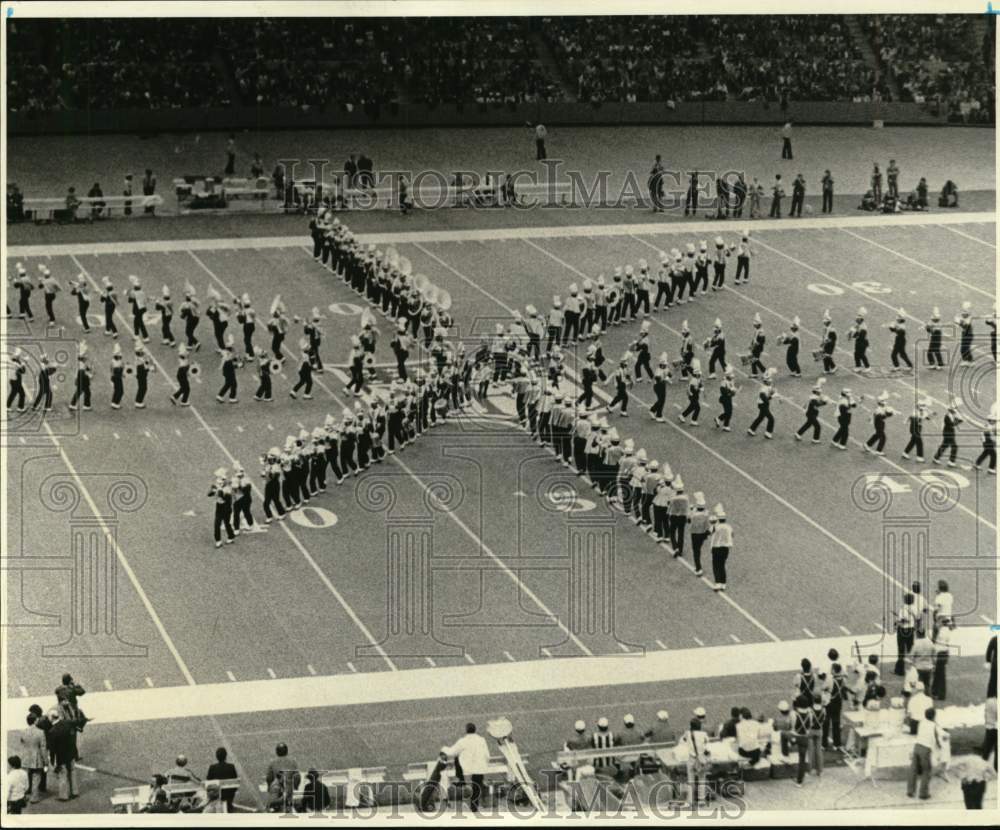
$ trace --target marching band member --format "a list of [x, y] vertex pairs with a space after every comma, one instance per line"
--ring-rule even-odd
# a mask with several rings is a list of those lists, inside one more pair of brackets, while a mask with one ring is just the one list
[[137, 383], [137, 389], [134, 404], [136, 409], [145, 409], [145, 399], [148, 389], [148, 380], [150, 372], [153, 370], [153, 365], [146, 350], [141, 340], [136, 339], [135, 344], [135, 372]]
[[289, 326], [289, 321], [285, 313], [285, 305], [277, 297], [271, 308], [271, 318], [268, 322], [267, 327], [271, 335], [271, 351], [275, 360], [284, 363], [285, 359], [282, 348]]
[[658, 461], [652, 460], [648, 463], [647, 472], [642, 484], [642, 501], [639, 514], [641, 526], [647, 531], [654, 530], [652, 509], [655, 495], [660, 485], [664, 481], [660, 474], [660, 469]]
[[735, 285], [748, 284], [750, 280], [750, 259], [754, 254], [750, 240], [750, 230], [744, 230], [740, 242], [736, 247], [737, 259], [737, 267], [735, 281]]
[[173, 306], [169, 287], [165, 284], [162, 288], [161, 296], [154, 305], [155, 309], [160, 313], [161, 319], [161, 343], [170, 347], [174, 347], [175, 343], [171, 328], [171, 323], [173, 315]]
[[684, 320], [681, 325], [680, 334], [682, 339], [680, 347], [680, 355], [681, 367], [680, 374], [682, 378], [690, 375], [692, 363], [694, 359], [694, 345], [688, 325], [688, 321]]
[[648, 466], [648, 457], [645, 449], [640, 449], [636, 454], [637, 465], [632, 469], [625, 502], [625, 513], [631, 516], [635, 524], [639, 524], [641, 516], [641, 509], [643, 498], [643, 486], [646, 478], [649, 473]]
[[835, 353], [838, 335], [836, 330], [833, 326], [832, 319], [830, 315], [829, 309], [825, 309], [823, 319], [824, 333], [821, 347], [822, 353], [822, 361], [824, 374], [834, 374], [837, 369], [835, 362]]
[[762, 327], [762, 322], [759, 313], [755, 313], [753, 321], [754, 332], [753, 332], [749, 350], [751, 371], [749, 376], [754, 379], [765, 373], [765, 368], [761, 359], [766, 341], [766, 337]]
[[859, 307], [854, 324], [848, 331], [848, 338], [854, 341], [854, 367], [856, 372], [863, 373], [869, 371], [870, 365], [867, 355], [869, 344], [868, 330], [865, 321], [867, 310], [863, 307]]
[[258, 370], [259, 384], [254, 396], [254, 400], [261, 402], [270, 402], [273, 400], [272, 393], [272, 371], [276, 370], [280, 370], [280, 363], [269, 361], [267, 351], [258, 347], [256, 355], [258, 359]]
[[826, 382], [826, 378], [819, 378], [812, 389], [810, 397], [807, 403], [804, 422], [795, 435], [796, 441], [801, 441], [804, 434], [811, 428], [813, 432], [812, 443], [816, 444], [820, 443], [821, 426], [819, 418], [820, 408], [830, 403], [830, 399], [823, 394], [823, 386]]
[[593, 407], [594, 391], [594, 385], [598, 379], [597, 371], [594, 365], [594, 356], [593, 345], [588, 350], [584, 364], [580, 371], [580, 382], [583, 390], [576, 401], [577, 405], [589, 409]]
[[281, 481], [282, 469], [280, 461], [281, 451], [276, 447], [272, 447], [262, 460], [262, 468], [261, 475], [265, 479], [263, 509], [265, 516], [265, 523], [270, 524], [273, 518], [272, 507], [276, 513], [279, 521], [284, 520], [286, 513], [281, 501]]
[[579, 336], [579, 330], [580, 314], [582, 306], [579, 296], [579, 288], [575, 282], [569, 286], [570, 295], [565, 302], [563, 334], [562, 335], [562, 341], [567, 343], [576, 340]]
[[628, 405], [629, 395], [628, 389], [632, 384], [632, 380], [629, 374], [627, 359], [619, 362], [619, 367], [609, 379], [615, 383], [616, 390], [616, 394], [607, 407], [607, 411], [609, 415], [616, 406], [620, 407], [619, 413], [621, 417], [628, 417], [627, 409]]
[[992, 403], [987, 427], [983, 430], [982, 451], [974, 463], [975, 469], [981, 470], [984, 462], [988, 463], [987, 472], [991, 475], [996, 475], [996, 442], [998, 411], [997, 403]]
[[560, 387], [565, 375], [564, 353], [560, 347], [556, 346], [550, 356], [548, 371], [548, 382], [551, 387], [557, 389]]
[[625, 510], [625, 502], [628, 486], [632, 472], [638, 463], [635, 451], [633, 439], [627, 439], [622, 446], [622, 454], [619, 462], [617, 476], [611, 483], [607, 497], [609, 504], [617, 505]]
[[621, 306], [622, 311], [619, 319], [628, 322], [634, 321], [636, 313], [636, 288], [633, 267], [630, 265], [626, 265], [624, 271], [624, 278], [623, 282]]
[[584, 408], [579, 407], [576, 412], [576, 418], [572, 428], [573, 432], [572, 444], [573, 450], [572, 459], [577, 472], [586, 475], [587, 471], [587, 460], [586, 455], [587, 443], [592, 430], [589, 414]]
[[711, 380], [716, 378], [715, 366], [719, 364], [724, 373], [727, 368], [726, 357], [726, 348], [725, 335], [722, 329], [721, 318], [716, 318], [714, 322], [713, 334], [705, 343], [706, 350], [710, 350], [710, 356], [708, 368], [709, 372], [708, 376]]
[[226, 336], [226, 340], [223, 345], [220, 367], [224, 382], [215, 399], [220, 403], [224, 403], [228, 392], [228, 403], [238, 403], [237, 374], [237, 359], [232, 350], [233, 338], [231, 334]]
[[688, 405], [678, 417], [681, 423], [685, 423], [690, 415], [690, 426], [697, 427], [701, 407], [700, 400], [703, 387], [701, 376], [700, 360], [694, 359], [691, 364], [690, 377], [687, 393], [688, 397]]
[[39, 270], [41, 275], [39, 281], [39, 287], [43, 292], [44, 303], [49, 325], [53, 327], [56, 323], [54, 304], [57, 295], [61, 288], [60, 284], [52, 275], [50, 270], [45, 265], [39, 265]]
[[617, 484], [620, 473], [620, 466], [625, 453], [620, 436], [616, 429], [612, 428], [608, 432], [608, 444], [604, 448], [602, 454], [603, 474], [599, 484], [599, 491], [609, 500], [613, 499], [617, 490]]
[[212, 323], [218, 350], [222, 352], [225, 348], [225, 337], [228, 326], [228, 316], [229, 306], [221, 302], [221, 295], [214, 287], [210, 286], [207, 291], [209, 300], [205, 313]]
[[688, 289], [688, 297], [686, 302], [693, 302], [696, 298], [695, 289], [696, 252], [694, 243], [686, 243], [685, 250], [685, 256], [683, 262], [684, 279]]
[[9, 390], [5, 406], [9, 410], [16, 400], [16, 407], [18, 412], [25, 412], [26, 393], [23, 382], [23, 377], [27, 370], [24, 360], [24, 352], [17, 346], [11, 357], [11, 366], [8, 374]]
[[189, 401], [190, 391], [189, 374], [192, 368], [188, 358], [188, 347], [183, 343], [178, 346], [178, 366], [176, 372], [176, 376], [178, 387], [170, 397], [170, 401], [172, 405], [190, 406]]
[[846, 388], [841, 391], [841, 396], [837, 406], [837, 413], [838, 428], [830, 444], [842, 450], [846, 450], [849, 437], [849, 429], [854, 409], [859, 404], [859, 399], [853, 398], [850, 388]]
[[683, 298], [683, 294], [687, 283], [683, 266], [684, 262], [683, 254], [676, 248], [671, 248], [672, 259], [671, 272], [671, 290], [673, 298], [673, 302], [679, 304], [686, 302]]
[[962, 303], [962, 313], [954, 318], [960, 330], [960, 351], [961, 359], [965, 362], [971, 362], [973, 359], [972, 345], [973, 341], [973, 323], [971, 315], [971, 304], [968, 300]]
[[608, 306], [608, 322], [612, 325], [619, 325], [621, 321], [623, 306], [623, 285], [622, 268], [619, 266], [615, 266], [612, 277], [612, 283], [607, 292]]
[[389, 345], [396, 356], [397, 364], [397, 375], [400, 380], [404, 381], [408, 380], [408, 376], [406, 368], [406, 361], [409, 357], [410, 351], [414, 341], [409, 335], [405, 320], [399, 319], [397, 322], [397, 331]]
[[671, 485], [673, 492], [671, 496], [668, 509], [670, 536], [670, 545], [673, 550], [673, 558], [679, 558], [683, 557], [685, 534], [690, 508], [690, 502], [684, 491], [684, 484], [679, 473], [673, 480]]
[[105, 326], [104, 331], [105, 334], [117, 338], [118, 334], [118, 330], [114, 320], [114, 316], [117, 305], [117, 301], [111, 281], [107, 275], [102, 278], [102, 290], [100, 298], [103, 306]]
[[926, 355], [929, 370], [944, 370], [944, 359], [942, 349], [943, 333], [941, 325], [941, 319], [939, 307], [934, 306], [931, 319], [925, 326], [929, 338]]
[[56, 367], [51, 365], [49, 357], [43, 352], [40, 358], [40, 368], [37, 377], [38, 384], [35, 398], [32, 405], [32, 410], [35, 411], [41, 406], [45, 412], [51, 411], [53, 407], [52, 404], [53, 400], [52, 377], [56, 372]]
[[527, 316], [525, 323], [528, 339], [527, 349], [529, 354], [536, 360], [540, 360], [540, 345], [543, 334], [544, 334], [545, 324], [540, 314], [534, 305], [528, 304], [525, 309]]
[[233, 500], [233, 526], [234, 534], [239, 535], [241, 528], [241, 520], [247, 530], [254, 528], [254, 520], [250, 510], [252, 502], [252, 486], [240, 462], [234, 461], [233, 476], [230, 482], [230, 488]]
[[120, 344], [116, 343], [114, 345], [111, 366], [111, 375], [112, 389], [111, 408], [116, 410], [119, 409], [124, 395], [124, 370], [125, 372]]
[[297, 399], [299, 390], [304, 388], [303, 398], [307, 400], [312, 400], [312, 393], [313, 354], [310, 348], [310, 340], [306, 337], [302, 337], [299, 342], [299, 346], [301, 351], [301, 357], [298, 372], [298, 381], [289, 393], [291, 398]]
[[325, 433], [323, 427], [315, 427], [311, 434], [312, 439], [308, 461], [308, 489], [313, 496], [326, 491], [326, 469], [327, 463], [325, 451]]
[[711, 548], [714, 580], [714, 591], [726, 591], [727, 583], [727, 575], [726, 564], [733, 545], [733, 529], [727, 522], [727, 517], [722, 505], [718, 504], [714, 507], [713, 524], [710, 544]]
[[344, 389], [345, 394], [352, 394], [356, 397], [360, 395], [364, 387], [365, 378], [364, 367], [364, 354], [361, 345], [360, 337], [357, 335], [351, 336], [351, 350], [348, 357], [348, 362], [350, 370], [350, 380], [348, 384]]
[[19, 262], [15, 265], [16, 273], [13, 279], [13, 285], [18, 291], [18, 318], [30, 321], [34, 319], [32, 310], [30, 306], [30, 297], [34, 287], [26, 270]]
[[893, 372], [900, 370], [900, 360], [905, 364], [910, 371], [914, 368], [907, 354], [906, 331], [906, 321], [905, 310], [900, 308], [895, 322], [888, 325], [887, 328], [894, 334], [894, 341], [891, 354], [892, 368]]
[[754, 436], [756, 430], [761, 424], [766, 422], [764, 437], [768, 439], [772, 439], [775, 422], [774, 416], [771, 412], [771, 402], [775, 392], [773, 385], [773, 378], [776, 373], [773, 368], [763, 371], [763, 382], [758, 392], [758, 414], [747, 430], [747, 435]]
[[550, 427], [553, 405], [554, 407], [554, 394], [551, 389], [546, 389], [543, 394], [539, 406], [539, 410], [537, 428], [537, 438], [539, 443], [543, 446], [551, 442], [551, 434]]
[[693, 494], [693, 505], [689, 518], [690, 532], [694, 565], [694, 574], [699, 577], [703, 575], [701, 560], [702, 549], [710, 531], [710, 517], [706, 509], [706, 499], [704, 493], [699, 491]]
[[493, 363], [493, 373], [492, 382], [498, 383], [506, 380], [508, 374], [506, 336], [502, 324], [497, 323], [495, 326], [495, 332], [490, 342], [490, 351]]
[[666, 399], [666, 390], [667, 384], [672, 382], [672, 374], [669, 367], [669, 355], [665, 352], [659, 356], [658, 367], [653, 380], [653, 389], [656, 399], [650, 409], [651, 416], [659, 423], [664, 423], [663, 411]]
[[903, 459], [909, 459], [911, 451], [916, 453], [916, 459], [919, 463], [924, 461], [924, 450], [922, 434], [923, 422], [930, 419], [933, 415], [929, 410], [929, 399], [921, 399], [908, 419], [908, 425], [910, 438], [902, 454]]
[[593, 342], [590, 347], [593, 351], [595, 368], [602, 383], [606, 381], [607, 377], [602, 368], [606, 362], [606, 358], [603, 351], [603, 344], [601, 338], [603, 330], [603, 324], [594, 325], [593, 332]]
[[214, 498], [215, 508], [213, 530], [216, 548], [220, 548], [222, 544], [222, 530], [224, 527], [226, 534], [226, 544], [232, 544], [235, 536], [231, 521], [233, 502], [232, 490], [227, 479], [227, 468], [220, 468], [215, 471], [215, 480], [208, 493], [208, 497]]
[[194, 287], [188, 282], [185, 286], [185, 296], [184, 301], [179, 308], [179, 314], [184, 323], [187, 349], [197, 351], [200, 347], [200, 343], [195, 334], [200, 319], [199, 306]]
[[963, 405], [960, 399], [953, 397], [944, 416], [941, 442], [932, 460], [936, 464], [940, 464], [940, 460], [945, 452], [949, 452], [948, 467], [958, 466], [956, 462], [958, 449], [956, 441], [956, 431], [959, 424], [964, 422], [957, 410]]
[[75, 384], [75, 390], [68, 408], [72, 411], [76, 411], [78, 402], [82, 402], [82, 410], [91, 411], [91, 379], [94, 373], [87, 358], [87, 343], [82, 341], [78, 344], [78, 363]]
[[738, 390], [734, 382], [734, 371], [731, 366], [727, 366], [724, 376], [719, 388], [719, 401], [722, 407], [722, 413], [714, 419], [716, 427], [728, 432], [732, 430], [730, 425], [733, 413], [733, 400]]
[[786, 365], [790, 373], [791, 377], [797, 378], [801, 377], [801, 370], [798, 359], [800, 343], [799, 330], [800, 320], [797, 315], [793, 319], [788, 332], [778, 337], [777, 342], [786, 346]]
[[147, 300], [138, 277], [134, 275], [129, 275], [130, 287], [127, 293], [127, 299], [131, 306], [133, 318], [133, 335], [137, 337], [141, 336], [144, 342], [149, 342], [149, 337], [144, 318], [147, 308]]
[[699, 249], [695, 259], [695, 275], [692, 293], [699, 293], [703, 294], [707, 293], [709, 282], [708, 276], [709, 264], [707, 241], [702, 240], [699, 245]]
[[258, 353], [258, 349], [254, 347], [253, 338], [256, 327], [256, 312], [253, 307], [248, 293], [244, 293], [241, 297], [235, 300], [237, 310], [236, 319], [242, 328], [243, 336], [244, 353], [247, 360], [253, 360]]
[[888, 406], [889, 395], [887, 391], [883, 391], [877, 398], [877, 406], [872, 415], [874, 432], [863, 447], [866, 452], [873, 452], [879, 456], [883, 456], [886, 440], [885, 423], [888, 418], [895, 414], [894, 410]]
[[585, 340], [589, 338], [592, 327], [594, 323], [594, 308], [593, 283], [589, 278], [585, 278], [582, 283], [583, 293], [581, 300], [580, 335], [580, 340]]
[[714, 273], [712, 285], [712, 291], [718, 291], [724, 289], [727, 260], [731, 254], [731, 250], [727, 248], [723, 239], [721, 236], [716, 236], [714, 240], [715, 247], [713, 264], [714, 268]]
[[670, 523], [669, 506], [674, 493], [673, 489], [664, 476], [658, 476], [656, 489], [652, 502], [653, 524], [653, 533], [659, 543], [668, 545], [670, 541]]
[[78, 316], [81, 326], [86, 333], [90, 332], [88, 316], [88, 311], [90, 304], [90, 298], [86, 275], [81, 272], [77, 277], [75, 281], [70, 284], [70, 293], [77, 298], [78, 308]]
[[639, 267], [639, 271], [636, 281], [636, 298], [634, 304], [637, 313], [641, 307], [643, 317], [648, 317], [650, 313], [650, 289], [652, 282], [652, 278], [649, 272], [649, 267], [646, 259], [640, 259], [638, 263]]
[[643, 379], [642, 373], [644, 369], [650, 380], [654, 379], [650, 361], [651, 357], [650, 352], [649, 333], [650, 325], [649, 321], [643, 321], [641, 325], [641, 330], [638, 338], [630, 345], [630, 349], [636, 356], [636, 360], [634, 366], [634, 375], [636, 383], [641, 383]]
[[609, 300], [608, 291], [604, 275], [602, 274], [597, 277], [596, 286], [594, 292], [594, 304], [593, 325], [591, 334], [595, 336], [600, 332], [607, 329], [609, 320], [608, 313]]
[[659, 312], [661, 301], [665, 301], [665, 307], [670, 308], [673, 303], [673, 292], [671, 278], [671, 270], [669, 258], [665, 251], [659, 251], [659, 258], [660, 262], [656, 277], [657, 287], [657, 293], [653, 305], [653, 309]]

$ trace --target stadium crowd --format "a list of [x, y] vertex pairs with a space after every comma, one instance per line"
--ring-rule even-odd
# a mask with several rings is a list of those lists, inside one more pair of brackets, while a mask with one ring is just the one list
[[484, 18], [164, 20], [101, 22], [81, 20], [10, 21], [8, 107], [17, 113], [65, 109], [164, 108], [243, 105], [363, 108], [372, 112], [395, 102], [507, 104], [540, 101], [615, 101], [830, 100], [863, 101], [894, 98], [891, 85], [874, 71], [878, 62], [896, 78], [904, 100], [945, 103], [958, 121], [985, 122], [992, 112], [991, 32], [978, 44], [970, 15], [857, 17], [873, 46], [877, 60], [866, 60], [845, 16], [636, 17], [503, 19]]

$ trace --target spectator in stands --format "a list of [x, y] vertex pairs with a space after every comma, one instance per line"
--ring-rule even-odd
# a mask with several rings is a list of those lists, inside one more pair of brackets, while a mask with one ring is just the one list
[[936, 724], [936, 710], [929, 705], [925, 710], [917, 729], [914, 733], [916, 738], [911, 757], [911, 765], [908, 779], [907, 794], [911, 798], [917, 795], [917, 782], [919, 778], [919, 798], [925, 800], [931, 798], [929, 789], [932, 770], [932, 759], [933, 753], [941, 748], [943, 732]]
[[772, 218], [781, 218], [781, 201], [785, 194], [781, 179], [781, 174], [776, 174], [775, 181], [772, 187], [772, 198], [769, 216]]
[[264, 174], [264, 165], [259, 153], [255, 153], [250, 169], [250, 177], [253, 179], [260, 179]]
[[759, 731], [758, 724], [753, 718], [751, 711], [747, 707], [739, 710], [739, 720], [735, 726], [735, 735], [738, 755], [748, 760], [751, 766], [756, 765], [761, 757], [761, 748], [759, 740]]
[[154, 813], [172, 813], [176, 811], [170, 805], [168, 794], [161, 788], [153, 792], [151, 803], [141, 810], [141, 812]]
[[54, 766], [54, 761], [48, 737], [52, 727], [52, 723], [42, 709], [38, 704], [32, 704], [29, 708], [29, 714], [34, 715], [36, 719], [35, 726], [43, 733], [45, 740], [44, 756], [45, 760], [41, 774], [40, 783], [37, 791], [42, 794], [47, 793], [47, 767]]
[[834, 186], [834, 181], [830, 170], [826, 169], [822, 179], [822, 213], [832, 213]]
[[8, 765], [5, 790], [5, 798], [8, 815], [19, 815], [27, 808], [30, 786], [28, 773], [22, 767], [21, 758], [17, 755], [11, 755], [7, 760]]
[[652, 744], [669, 743], [676, 741], [676, 735], [669, 722], [669, 715], [667, 711], [660, 709], [656, 715], [656, 720], [652, 728], [647, 731], [646, 735], [648, 742]]
[[76, 194], [75, 187], [70, 186], [68, 189], [65, 199], [65, 207], [67, 219], [70, 221], [75, 221], [80, 202], [80, 201]]
[[720, 726], [718, 736], [720, 739], [731, 738], [736, 738], [737, 726], [741, 718], [741, 707], [735, 706], [731, 708], [730, 717]]
[[227, 813], [229, 811], [227, 802], [222, 799], [219, 785], [214, 780], [206, 785], [205, 791], [206, 801], [201, 811], [203, 813]]
[[226, 163], [224, 173], [227, 177], [235, 174], [236, 158], [236, 152], [235, 135], [231, 133], [227, 139], [226, 148]]
[[832, 748], [839, 751], [842, 747], [841, 727], [843, 702], [850, 693], [848, 686], [848, 680], [839, 662], [834, 662], [831, 667], [829, 698], [826, 708], [826, 718], [823, 739], [824, 748], [830, 746], [830, 739], [832, 735]]
[[[235, 765], [227, 761], [228, 755], [227, 750], [223, 747], [218, 747], [215, 754], [216, 762], [210, 765], [207, 771], [205, 780], [231, 780], [238, 779], [239, 775]], [[232, 812], [233, 803], [238, 790], [227, 788], [222, 794], [222, 798], [227, 804], [229, 811]]]
[[701, 726], [701, 730], [707, 735], [710, 735], [712, 731], [708, 723], [707, 713], [704, 707], [698, 706], [693, 711], [694, 718], [697, 718]]
[[353, 152], [344, 164], [345, 188], [354, 188], [356, 185], [356, 179], [358, 171], [358, 166]]
[[919, 681], [925, 689], [931, 689], [934, 666], [935, 652], [934, 645], [927, 636], [927, 632], [924, 632], [924, 636], [918, 638], [913, 642], [912, 655]]
[[882, 202], [882, 174], [878, 162], [874, 163], [870, 181], [871, 185], [871, 190], [877, 203]]
[[936, 701], [945, 701], [947, 693], [947, 668], [950, 652], [950, 644], [954, 621], [947, 625], [941, 625], [933, 642], [934, 656], [933, 680], [931, 686], [931, 697]]
[[907, 705], [906, 714], [907, 723], [911, 735], [917, 734], [918, 728], [920, 723], [923, 719], [925, 711], [933, 706], [933, 701], [925, 692], [925, 687], [923, 683], [918, 681]]
[[798, 756], [796, 775], [796, 785], [800, 788], [803, 784], [808, 766], [809, 736], [809, 727], [811, 718], [810, 703], [808, 698], [804, 695], [799, 695], [795, 700], [792, 718], [793, 723], [791, 735], [793, 744]]
[[91, 204], [91, 218], [98, 218], [101, 214], [106, 204], [103, 200], [103, 192], [100, 186], [99, 182], [95, 182], [87, 194], [88, 198], [95, 199]]
[[984, 715], [985, 728], [984, 741], [981, 749], [981, 753], [984, 760], [989, 761], [992, 756], [993, 767], [996, 772], [998, 763], [997, 697], [993, 696], [986, 699]]
[[800, 662], [800, 671], [797, 672], [793, 680], [793, 693], [797, 696], [805, 696], [811, 705], [812, 700], [816, 697], [818, 692], [817, 683], [817, 679], [813, 672], [811, 661], [807, 658], [803, 658]]
[[929, 206], [928, 199], [928, 186], [925, 178], [921, 177], [916, 188], [917, 198], [917, 210], [927, 210]]
[[48, 718], [52, 725], [47, 737], [47, 745], [53, 757], [54, 768], [59, 784], [59, 801], [65, 801], [78, 797], [75, 788], [75, 764], [78, 757], [77, 744], [77, 728], [74, 722], [62, 717], [58, 709], [53, 709], [48, 714]]
[[681, 737], [679, 745], [682, 749], [682, 755], [685, 759], [690, 798], [692, 807], [698, 805], [700, 793], [700, 783], [704, 781], [705, 773], [710, 757], [709, 742], [708, 735], [702, 731], [701, 721], [696, 717], [690, 721], [689, 728]]
[[359, 154], [357, 166], [357, 186], [361, 188], [371, 188], [375, 186], [375, 180], [373, 170], [373, 161], [363, 152]]
[[287, 745], [283, 742], [276, 745], [275, 756], [268, 765], [265, 778], [271, 798], [269, 808], [276, 806], [281, 811], [290, 812], [294, 793], [301, 781], [300, 765], [289, 755]]
[[272, 173], [272, 180], [275, 187], [275, 194], [277, 199], [285, 201], [285, 169], [283, 163], [277, 162]]
[[46, 748], [45, 734], [37, 725], [38, 716], [30, 712], [27, 716], [27, 727], [19, 734], [20, 741], [19, 754], [22, 760], [22, 766], [28, 773], [30, 801], [34, 803], [39, 802], [48, 758]]
[[11, 182], [7, 184], [6, 201], [7, 219], [8, 223], [19, 222], [23, 221], [24, 217], [24, 201], [23, 196], [17, 184]]
[[176, 757], [174, 767], [165, 772], [164, 776], [169, 783], [189, 783], [196, 782], [200, 780], [191, 770], [187, 768], [188, 760], [185, 755], [181, 754]]
[[765, 192], [763, 186], [755, 176], [751, 183], [749, 191], [750, 205], [750, 213], [749, 215], [751, 219], [759, 219], [761, 216], [761, 205]]
[[782, 151], [781, 158], [791, 160], [793, 159], [791, 138], [792, 132], [792, 123], [790, 122], [786, 122], [782, 130]]
[[939, 206], [948, 208], [959, 207], [958, 196], [958, 188], [953, 181], [948, 180], [943, 187], [939, 199]]
[[[144, 196], [151, 196], [155, 195], [156, 187], [156, 178], [151, 168], [146, 168], [142, 184], [142, 191]], [[144, 208], [144, 213], [151, 215], [155, 213], [155, 206], [149, 205]]]
[[306, 775], [302, 799], [298, 812], [305, 813], [322, 813], [329, 809], [331, 803], [331, 799], [328, 789], [321, 779], [319, 772], [315, 769], [310, 769]]
[[449, 757], [455, 757], [455, 781], [464, 784], [467, 775], [471, 786], [470, 809], [474, 812], [478, 812], [483, 792], [484, 777], [489, 765], [489, 748], [485, 739], [476, 732], [475, 723], [467, 723], [466, 734], [453, 744], [442, 748], [441, 753]]
[[789, 216], [794, 216], [801, 217], [804, 202], [805, 192], [805, 180], [803, 174], [799, 172], [793, 182], [793, 192]]
[[886, 172], [887, 182], [887, 192], [895, 198], [899, 198], [898, 184], [899, 168], [894, 159], [890, 159]]
[[[131, 197], [133, 194], [133, 174], [127, 174], [124, 180], [123, 191], [122, 195], [126, 197]], [[132, 203], [130, 200], [124, 202], [124, 209], [123, 211], [125, 216], [132, 216]]]
[[773, 726], [775, 731], [779, 733], [781, 742], [780, 746], [781, 754], [784, 756], [788, 755], [790, 750], [793, 739], [793, 732], [794, 722], [792, 717], [790, 704], [784, 700], [779, 702], [778, 707], [778, 713], [774, 720]]
[[547, 152], [545, 143], [547, 136], [547, 130], [543, 123], [538, 123], [535, 127], [536, 159], [540, 161], [547, 159]]
[[876, 210], [878, 206], [874, 193], [870, 188], [864, 194], [858, 209], [871, 212]]

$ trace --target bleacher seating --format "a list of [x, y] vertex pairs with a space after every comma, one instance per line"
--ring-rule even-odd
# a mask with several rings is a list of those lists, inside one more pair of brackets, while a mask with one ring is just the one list
[[[61, 109], [161, 109], [231, 105], [362, 110], [376, 118], [381, 108], [403, 101], [434, 106], [443, 103], [492, 105], [573, 100], [586, 102], [739, 100], [862, 101], [892, 97], [885, 77], [877, 77], [843, 15], [777, 16], [760, 17], [728, 15], [715, 17], [469, 18], [134, 20], [101, 25], [83, 19], [11, 21], [8, 28], [9, 68], [8, 106], [15, 112], [42, 112]], [[987, 51], [972, 35], [972, 15], [889, 15], [876, 18], [858, 15], [882, 66], [893, 73], [906, 100], [941, 100], [968, 122], [986, 118], [994, 87]]]

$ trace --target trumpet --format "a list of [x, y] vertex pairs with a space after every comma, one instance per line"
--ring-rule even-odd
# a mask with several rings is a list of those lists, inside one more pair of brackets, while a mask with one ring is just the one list
[[198, 376], [201, 372], [200, 365], [197, 363], [192, 363], [190, 369], [190, 374], [193, 376]]

